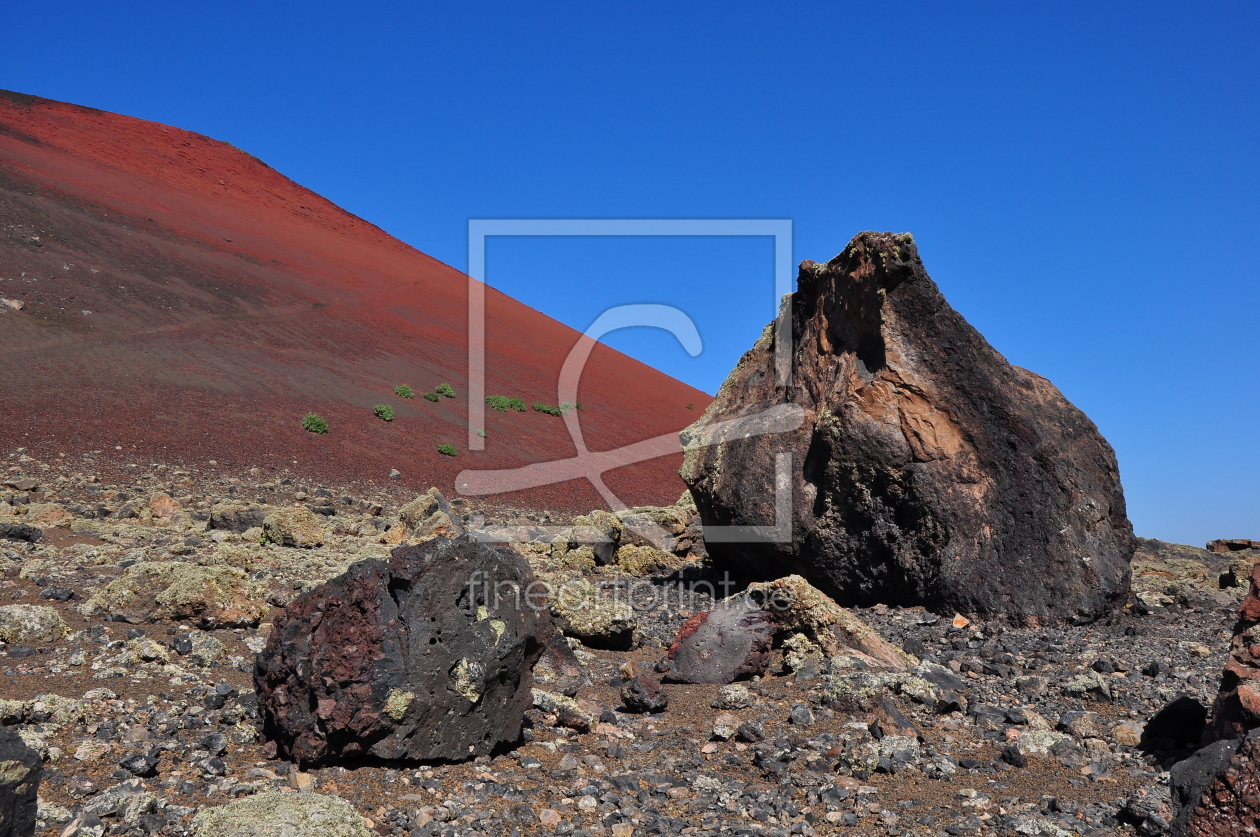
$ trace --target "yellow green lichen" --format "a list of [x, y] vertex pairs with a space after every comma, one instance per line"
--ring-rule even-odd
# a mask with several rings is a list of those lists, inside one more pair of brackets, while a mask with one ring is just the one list
[[461, 659], [452, 670], [452, 684], [455, 691], [473, 703], [477, 703], [482, 695], [479, 689], [479, 681], [483, 672], [481, 663], [470, 662], [466, 659]]
[[194, 817], [193, 826], [195, 837], [275, 837], [280, 834], [315, 835], [322, 837], [371, 837], [371, 833], [364, 825], [362, 819], [349, 803], [337, 797], [315, 794], [298, 794], [269, 791], [221, 806], [204, 808]]
[[394, 689], [388, 695], [385, 706], [385, 714], [396, 722], [401, 722], [416, 697], [413, 692]]

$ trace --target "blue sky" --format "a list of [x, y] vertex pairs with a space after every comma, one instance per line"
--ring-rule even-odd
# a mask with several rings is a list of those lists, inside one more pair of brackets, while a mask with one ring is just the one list
[[[1147, 3], [763, 4], [387, 4], [73, 3], [6, 4], [0, 86], [194, 129], [246, 149], [296, 180], [444, 262], [465, 268], [467, 219], [505, 217], [791, 218], [795, 260], [831, 258], [860, 229], [910, 231], [947, 298], [1010, 360], [1048, 377], [1095, 420], [1118, 452], [1132, 519], [1139, 534], [1199, 544], [1212, 537], [1260, 536], [1260, 166], [1260, 61], [1254, 56], [1260, 10], [1254, 3], [1187, 4]], [[772, 247], [765, 239], [499, 239], [488, 249], [488, 282], [580, 329], [607, 306], [632, 302], [670, 302], [693, 315], [706, 349], [694, 360], [663, 332], [626, 331], [608, 342], [711, 393], [771, 317]]]

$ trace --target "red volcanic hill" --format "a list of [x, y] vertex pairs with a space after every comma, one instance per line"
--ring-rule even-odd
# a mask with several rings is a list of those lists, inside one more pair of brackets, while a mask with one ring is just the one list
[[[0, 298], [24, 303], [20, 310], [0, 304], [0, 354], [7, 368], [0, 390], [0, 447], [26, 447], [43, 456], [92, 456], [91, 468], [103, 473], [153, 462], [294, 473], [325, 480], [382, 484], [395, 467], [409, 489], [437, 485], [452, 495], [454, 476], [463, 469], [504, 468], [575, 456], [563, 419], [537, 412], [486, 412], [486, 451], [468, 451], [467, 277], [359, 219], [228, 144], [161, 124], [19, 94], [1, 93], [0, 98]], [[711, 397], [603, 345], [597, 346], [581, 378], [582, 428], [591, 451], [610, 450], [684, 428], [701, 413]], [[490, 288], [486, 289], [486, 393], [555, 405], [559, 370], [579, 333]], [[678, 476], [679, 453], [605, 473], [607, 484], [629, 504], [674, 502], [685, 488]], [[589, 482], [573, 481], [486, 499], [519, 506], [582, 510], [603, 505]], [[326, 418], [333, 429], [324, 436], [303, 431], [300, 419], [312, 410]], [[446, 381], [458, 395], [432, 403], [419, 396]], [[397, 419], [387, 424], [372, 414], [375, 403], [392, 404]], [[392, 388], [405, 382], [417, 391], [414, 401], [398, 398]], [[457, 446], [455, 459], [436, 452], [439, 443]]]

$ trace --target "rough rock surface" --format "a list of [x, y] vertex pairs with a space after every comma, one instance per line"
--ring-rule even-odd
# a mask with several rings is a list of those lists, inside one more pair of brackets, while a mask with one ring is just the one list
[[266, 516], [262, 526], [265, 537], [270, 541], [280, 545], [301, 548], [313, 548], [323, 545], [325, 538], [325, 531], [317, 515], [305, 506], [285, 509], [277, 509]]
[[[793, 363], [791, 387], [778, 387], [775, 364], [776, 330], [772, 324], [739, 363], [701, 419], [684, 433], [684, 442], [713, 442], [687, 451], [682, 471], [705, 525], [770, 525], [775, 523], [776, 454], [791, 454], [792, 541], [788, 543], [707, 543], [712, 557], [760, 578], [801, 573], [845, 604], [920, 604], [942, 611], [1012, 616], [1017, 621], [1045, 624], [1095, 619], [1126, 600], [1133, 540], [1114, 454], [1093, 423], [1044, 378], [1009, 364], [946, 301], [927, 274], [910, 235], [861, 233], [829, 264], [802, 263], [796, 292], [789, 298]], [[804, 410], [804, 424], [796, 430], [756, 436], [706, 439], [706, 428], [791, 403]]]
[[1172, 825], [1172, 833], [1178, 837], [1236, 837], [1260, 832], [1260, 729], [1241, 740], [1219, 741], [1200, 750], [1190, 758], [1175, 765], [1171, 773], [1173, 800], [1178, 810]]
[[50, 607], [36, 605], [15, 604], [0, 607], [0, 642], [12, 644], [23, 643], [39, 643], [54, 642], [66, 634], [67, 630], [66, 624], [58, 612]]
[[84, 616], [105, 615], [119, 621], [140, 623], [159, 618], [194, 621], [204, 627], [256, 625], [266, 612], [261, 589], [251, 582], [246, 571], [230, 566], [204, 566], [172, 561], [135, 563], [125, 573], [89, 598], [80, 608]]
[[1252, 572], [1249, 592], [1240, 607], [1230, 647], [1230, 657], [1224, 668], [1220, 690], [1212, 708], [1212, 738], [1217, 739], [1235, 739], [1260, 726], [1260, 564]]
[[8, 730], [0, 729], [0, 835], [7, 837], [29, 837], [35, 833], [37, 808], [38, 790], [43, 767], [39, 754], [26, 745], [18, 734]]
[[196, 816], [193, 823], [196, 837], [317, 837], [370, 837], [371, 833], [351, 805], [344, 800], [333, 796], [268, 792], [217, 807], [206, 808]]
[[546, 644], [533, 670], [535, 683], [550, 690], [572, 698], [587, 681], [580, 662], [564, 636], [557, 630]]
[[1246, 539], [1235, 538], [1231, 539], [1217, 539], [1209, 542], [1206, 546], [1207, 550], [1216, 553], [1225, 553], [1238, 552], [1256, 549], [1260, 549], [1260, 541]]
[[[566, 699], [556, 683], [538, 684], [518, 744], [459, 763], [419, 764], [367, 760], [298, 772], [258, 735], [262, 722], [252, 674], [278, 614], [254, 627], [197, 629], [162, 612], [141, 625], [82, 615], [79, 606], [141, 561], [243, 568], [279, 608], [365, 559], [389, 560], [391, 525], [416, 491], [392, 480], [369, 489], [265, 471], [156, 468], [115, 484], [52, 454], [47, 462], [11, 452], [0, 490], [0, 518], [20, 521], [27, 503], [57, 503], [74, 517], [38, 542], [0, 541], [0, 605], [40, 603], [58, 610], [69, 631], [55, 642], [0, 648], [0, 724], [15, 731], [46, 760], [36, 832], [41, 837], [193, 837], [198, 811], [277, 791], [341, 797], [358, 811], [370, 833], [387, 837], [556, 834], [833, 835], [1043, 835], [1159, 837], [1173, 819], [1167, 769], [1190, 754], [1172, 740], [1140, 742], [1142, 726], [1184, 695], [1207, 706], [1216, 695], [1243, 589], [1211, 583], [1237, 556], [1166, 544], [1169, 559], [1184, 551], [1211, 571], [1203, 583], [1185, 583], [1164, 607], [1125, 609], [1095, 624], [1029, 628], [995, 620], [942, 618], [921, 608], [878, 606], [850, 611], [886, 642], [922, 660], [906, 672], [864, 668], [847, 657], [827, 659], [803, 629], [776, 641], [762, 676], [731, 685], [665, 683], [671, 706], [664, 713], [624, 713], [620, 691], [638, 672], [651, 671], [686, 621], [729, 595], [719, 571], [693, 563], [673, 579], [625, 577], [616, 561], [585, 574], [603, 597], [635, 602], [637, 643], [630, 650], [601, 650], [568, 640], [583, 677], [575, 699]], [[206, 527], [215, 504], [246, 501], [272, 510], [331, 501], [322, 549], [259, 545], [257, 532], [234, 533]], [[452, 503], [464, 529], [520, 532], [531, 541], [515, 545], [539, 576], [560, 570], [552, 549], [555, 527], [586, 525], [551, 511], [476, 508]], [[184, 509], [167, 518], [114, 513], [164, 491]]]
[[553, 631], [549, 617], [528, 605], [524, 595], [534, 579], [526, 562], [515, 551], [478, 542], [437, 538], [423, 544], [395, 549], [389, 563], [373, 559], [354, 565], [345, 574], [294, 601], [274, 627], [254, 677], [264, 715], [266, 736], [280, 751], [304, 765], [366, 755], [387, 758], [462, 760], [490, 753], [497, 745], [518, 740], [524, 714], [531, 704], [531, 669]]
[[907, 663], [917, 662], [879, 637], [876, 632], [847, 610], [799, 576], [793, 575], [772, 581], [750, 585], [745, 594], [771, 616], [780, 632], [800, 633], [817, 646], [826, 658], [841, 655], [854, 656], [868, 665], [900, 670], [906, 668]]
[[43, 535], [42, 530], [32, 526], [21, 524], [0, 523], [0, 538], [17, 541], [23, 541], [31, 543], [38, 542]]
[[452, 520], [457, 516], [450, 503], [436, 488], [432, 488], [401, 508], [397, 516], [402, 526], [399, 533], [408, 532], [417, 539], [424, 540], [439, 536], [458, 537], [464, 533], [461, 526]]
[[207, 530], [221, 530], [236, 533], [243, 533], [255, 527], [262, 527], [266, 518], [266, 512], [258, 506], [252, 504], [232, 503], [218, 503], [212, 507], [207, 525]]
[[654, 713], [664, 711], [668, 706], [669, 701], [668, 696], [663, 690], [659, 681], [647, 674], [639, 674], [626, 682], [621, 691], [622, 702], [627, 711], [634, 713]]
[[684, 624], [667, 654], [668, 680], [686, 683], [727, 684], [738, 678], [762, 674], [769, 665], [771, 647], [775, 629], [771, 616], [742, 597], [725, 600], [712, 610], [693, 616]]

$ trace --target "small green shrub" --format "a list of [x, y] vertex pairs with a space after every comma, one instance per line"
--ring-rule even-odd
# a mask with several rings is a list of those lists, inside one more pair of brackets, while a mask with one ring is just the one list
[[391, 406], [386, 404], [379, 404], [374, 407], [374, 412], [376, 416], [387, 422], [390, 422], [394, 420], [394, 413]]
[[560, 416], [563, 414], [560, 408], [538, 402], [534, 402], [531, 406], [535, 411], [549, 415]]
[[477, 435], [480, 437], [485, 438], [487, 435], [486, 431], [483, 429], [477, 431]]
[[457, 450], [453, 445], [447, 444], [441, 444], [437, 446], [437, 450], [440, 454], [453, 457], [457, 456]]
[[439, 395], [449, 398], [453, 398], [456, 397], [456, 393], [450, 385], [446, 383], [442, 383], [435, 388], [434, 392]]
[[694, 408], [692, 403], [686, 403], [685, 408], [689, 410], [693, 410]]
[[504, 396], [487, 396], [486, 401], [487, 405], [496, 410], [502, 412], [506, 412], [510, 409], [519, 412], [524, 412], [526, 408], [523, 400], [519, 398], [511, 398]]
[[397, 386], [394, 390], [395, 394], [403, 398], [410, 399], [414, 398], [415, 392], [409, 385], [404, 384]]
[[312, 412], [307, 414], [302, 421], [302, 427], [307, 431], [318, 434], [325, 434], [329, 432], [329, 427], [326, 421], [317, 414]]
[[441, 396], [434, 392], [427, 392], [429, 393], [424, 393], [423, 397], [427, 400], [433, 402], [438, 402]]
[[562, 414], [566, 414], [574, 409], [579, 410], [583, 410], [583, 404], [580, 402], [561, 402], [559, 409]]

